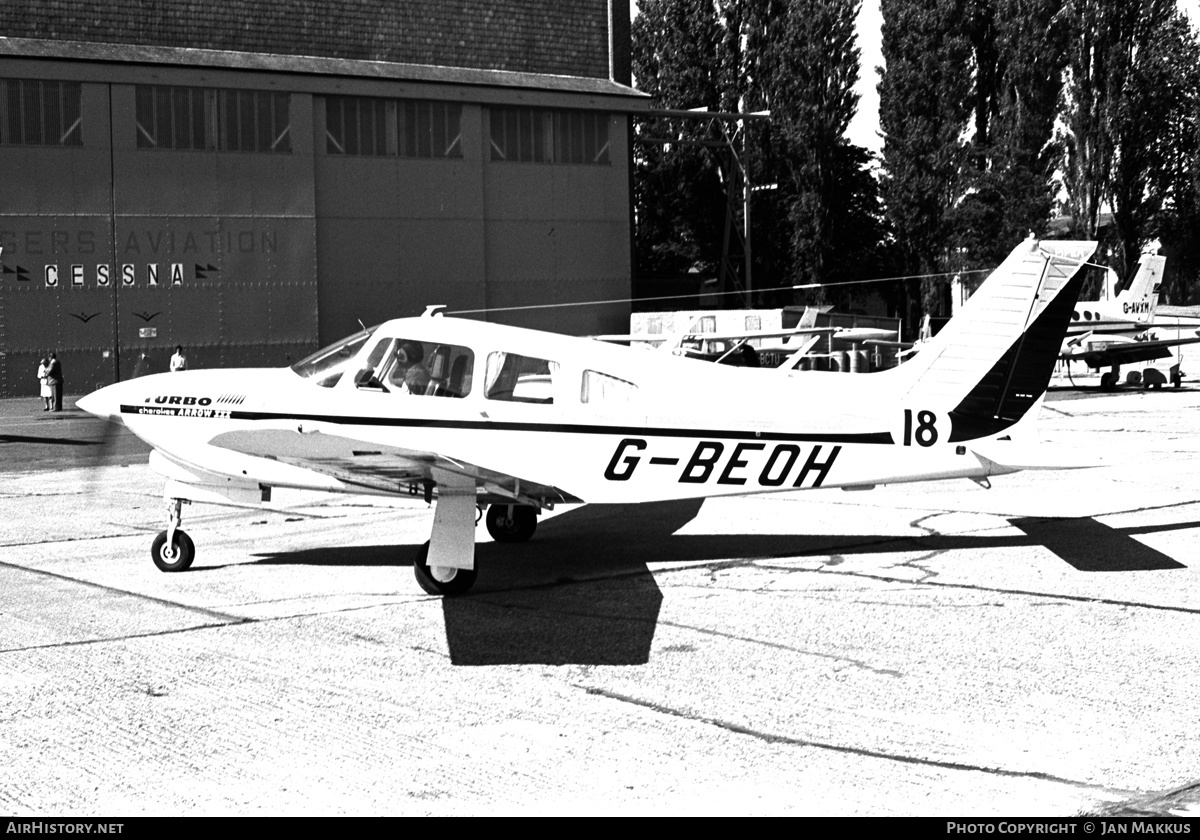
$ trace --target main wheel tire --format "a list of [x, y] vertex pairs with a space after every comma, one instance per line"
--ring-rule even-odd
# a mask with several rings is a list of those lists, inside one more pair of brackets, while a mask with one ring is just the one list
[[[444, 567], [439, 567], [439, 576], [435, 576], [433, 568], [427, 565], [430, 543], [426, 542], [421, 548], [414, 563], [414, 573], [417, 581], [422, 590], [431, 595], [454, 596], [465, 594], [474, 585], [477, 575], [477, 569], [459, 569]], [[451, 575], [448, 580], [440, 580], [447, 574]]]
[[186, 570], [191, 566], [195, 556], [195, 549], [193, 541], [184, 531], [176, 529], [174, 545], [168, 550], [167, 543], [167, 531], [160, 532], [152, 543], [152, 558], [154, 563], [159, 570], [165, 572], [178, 572]]
[[[497, 542], [523, 542], [532, 538], [537, 526], [537, 514], [533, 506], [494, 504], [489, 507], [485, 519], [486, 526], [489, 533]], [[510, 519], [509, 514], [510, 508], [512, 512]]]

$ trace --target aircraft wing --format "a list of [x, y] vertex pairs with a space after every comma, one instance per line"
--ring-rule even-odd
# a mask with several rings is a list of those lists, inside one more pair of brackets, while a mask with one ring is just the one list
[[1170, 348], [1183, 345], [1200, 343], [1200, 337], [1146, 341], [1128, 341], [1107, 343], [1103, 346], [1095, 347], [1085, 345], [1073, 351], [1069, 350], [1060, 354], [1060, 360], [1083, 360], [1090, 368], [1096, 369], [1109, 366], [1131, 364], [1170, 357]]
[[890, 347], [904, 349], [911, 349], [917, 344], [914, 342], [907, 342], [896, 340], [892, 340], [872, 338], [863, 340], [863, 344], [870, 346], [875, 346]]
[[867, 343], [875, 341], [895, 341], [897, 337], [897, 331], [877, 328], [863, 327], [839, 328], [833, 335], [834, 340]]
[[326, 475], [348, 484], [392, 495], [422, 495], [427, 482], [434, 481], [434, 471], [448, 472], [472, 480], [485, 494], [481, 499], [531, 503], [544, 501], [552, 504], [577, 500], [555, 487], [528, 481], [433, 452], [414, 450], [320, 432], [302, 433], [286, 429], [234, 430], [217, 435], [210, 441], [211, 445], [248, 455], [266, 458]]
[[684, 341], [744, 340], [798, 336], [835, 334], [846, 330], [835, 327], [798, 327], [789, 329], [767, 330], [748, 330], [722, 333], [712, 332], [696, 332], [653, 334], [646, 333], [632, 334], [610, 334], [589, 336], [595, 340], [611, 342], [650, 341], [669, 341], [674, 345]]

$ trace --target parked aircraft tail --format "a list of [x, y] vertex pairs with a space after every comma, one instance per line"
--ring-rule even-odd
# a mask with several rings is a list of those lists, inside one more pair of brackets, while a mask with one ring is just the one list
[[1097, 247], [1093, 241], [1040, 241], [1030, 238], [1016, 248], [937, 335], [932, 338], [911, 361], [896, 370], [911, 377], [903, 400], [914, 408], [948, 414], [952, 422], [951, 442], [998, 435], [1021, 420], [1046, 390], [1083, 281], [1079, 269]]
[[1166, 257], [1151, 253], [1144, 253], [1139, 262], [1137, 270], [1129, 286], [1116, 296], [1115, 303], [1121, 310], [1114, 315], [1126, 317], [1139, 322], [1148, 323], [1152, 321], [1157, 306]]

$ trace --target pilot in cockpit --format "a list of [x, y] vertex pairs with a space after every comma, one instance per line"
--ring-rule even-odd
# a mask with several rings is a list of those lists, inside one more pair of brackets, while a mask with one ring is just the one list
[[396, 391], [420, 395], [425, 395], [430, 378], [428, 372], [423, 365], [424, 349], [420, 341], [400, 341], [396, 347], [394, 365], [388, 377], [390, 383]]

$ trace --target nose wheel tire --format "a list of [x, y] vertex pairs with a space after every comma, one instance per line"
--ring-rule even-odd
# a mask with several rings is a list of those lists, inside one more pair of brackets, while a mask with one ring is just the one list
[[485, 519], [486, 526], [489, 533], [497, 542], [521, 542], [529, 540], [533, 535], [537, 526], [537, 513], [534, 507], [523, 505], [494, 504], [489, 507]]
[[455, 596], [465, 594], [473, 585], [477, 576], [477, 570], [448, 567], [432, 567], [427, 565], [430, 543], [426, 542], [421, 548], [414, 563], [414, 574], [421, 589], [430, 595]]
[[179, 572], [188, 569], [191, 565], [195, 556], [195, 549], [193, 541], [184, 531], [176, 529], [173, 545], [167, 546], [167, 531], [160, 532], [153, 542], [151, 551], [154, 564], [162, 572]]

